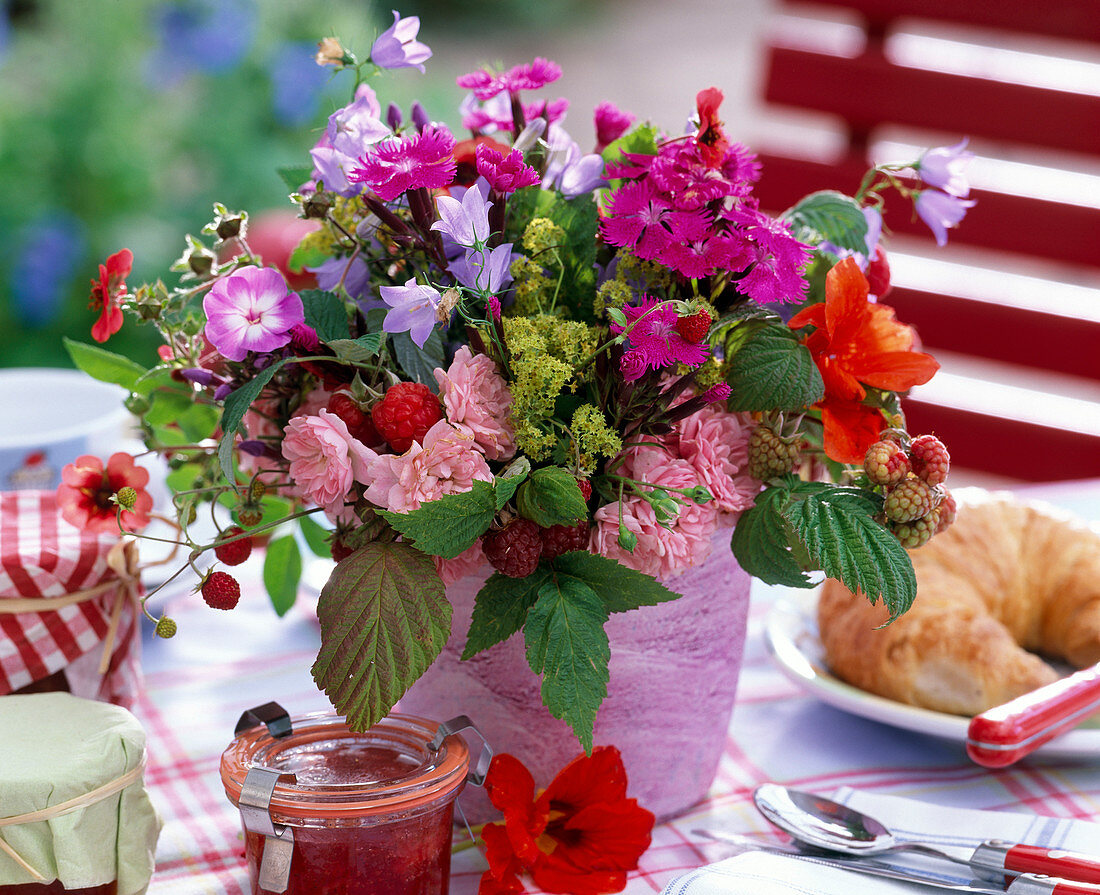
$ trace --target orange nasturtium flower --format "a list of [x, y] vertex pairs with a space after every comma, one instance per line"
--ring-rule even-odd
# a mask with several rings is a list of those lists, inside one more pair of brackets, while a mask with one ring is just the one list
[[620, 891], [626, 886], [627, 872], [637, 867], [638, 860], [650, 844], [654, 815], [626, 797], [627, 779], [619, 750], [611, 746], [596, 747], [590, 756], [581, 755], [563, 768], [545, 790], [536, 795], [534, 780], [523, 764], [509, 754], [495, 755], [484, 783], [491, 803], [503, 813], [503, 823], [486, 824], [482, 832], [489, 869], [482, 878], [477, 895], [507, 895], [524, 891], [518, 875], [528, 871], [537, 886], [547, 892], [577, 895], [602, 895]]
[[814, 406], [822, 412], [825, 453], [833, 460], [844, 463], [862, 463], [867, 449], [876, 440], [885, 423], [881, 411], [862, 403], [867, 394], [865, 386], [899, 393], [928, 381], [940, 366], [931, 355], [913, 349], [917, 341], [913, 327], [897, 322], [893, 308], [868, 301], [868, 282], [854, 260], [847, 257], [832, 268], [826, 276], [826, 301], [806, 307], [789, 321], [790, 328], [816, 327], [803, 341], [812, 354], [824, 381], [825, 397]]

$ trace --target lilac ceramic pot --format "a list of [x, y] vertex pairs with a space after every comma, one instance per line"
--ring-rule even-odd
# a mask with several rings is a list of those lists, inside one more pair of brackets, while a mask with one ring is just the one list
[[[614, 745], [621, 751], [629, 779], [629, 794], [662, 819], [675, 815], [704, 798], [714, 778], [726, 739], [742, 658], [749, 602], [750, 577], [736, 564], [729, 546], [731, 529], [718, 530], [709, 559], [664, 583], [683, 596], [676, 601], [613, 615], [606, 626], [611, 646], [609, 694], [600, 707], [595, 727], [595, 743]], [[538, 787], [545, 787], [559, 770], [583, 750], [569, 726], [550, 715], [540, 702], [540, 679], [529, 668], [520, 634], [466, 661], [460, 661], [476, 593], [490, 570], [485, 575], [466, 578], [447, 589], [454, 609], [451, 638], [440, 657], [399, 703], [399, 711], [440, 720], [464, 713], [474, 721], [496, 752], [512, 753], [530, 769]], [[497, 816], [479, 788], [467, 787], [460, 800], [470, 824]]]

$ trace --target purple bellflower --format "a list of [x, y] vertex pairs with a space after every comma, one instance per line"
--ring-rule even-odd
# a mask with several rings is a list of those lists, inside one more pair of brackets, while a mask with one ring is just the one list
[[973, 200], [968, 200], [936, 190], [923, 190], [918, 194], [915, 204], [916, 213], [932, 231], [940, 248], [947, 244], [947, 230], [957, 225], [965, 215], [967, 210], [977, 203]]
[[974, 157], [974, 153], [964, 150], [969, 140], [965, 138], [951, 147], [939, 147], [926, 150], [915, 165], [923, 182], [928, 186], [940, 189], [952, 196], [963, 198], [968, 196], [970, 187], [965, 172], [970, 162]]
[[419, 16], [401, 17], [397, 11], [393, 11], [394, 23], [374, 41], [370, 54], [371, 62], [382, 68], [389, 69], [414, 67], [425, 73], [424, 62], [432, 56], [432, 51], [428, 46], [416, 40], [420, 25]]
[[461, 200], [441, 194], [436, 200], [437, 209], [440, 219], [431, 225], [431, 229], [447, 235], [458, 245], [468, 248], [485, 243], [490, 233], [488, 217], [488, 210], [494, 204], [485, 200], [489, 185], [479, 177], [478, 183], [466, 190]]
[[248, 352], [267, 353], [287, 345], [292, 339], [291, 329], [297, 324], [304, 322], [304, 307], [299, 295], [290, 291], [282, 275], [276, 269], [247, 266], [238, 269], [231, 275], [216, 282], [204, 298], [203, 307], [207, 320], [204, 332], [207, 338], [222, 355], [231, 361], [242, 361]]
[[458, 282], [471, 289], [496, 294], [503, 290], [512, 280], [510, 269], [512, 258], [512, 243], [507, 243], [496, 247], [489, 251], [473, 249], [467, 251], [464, 257], [449, 262], [448, 269]]
[[442, 297], [438, 291], [430, 286], [417, 284], [415, 278], [410, 278], [404, 286], [381, 286], [379, 290], [381, 297], [390, 308], [383, 322], [383, 330], [388, 333], [408, 332], [414, 343], [422, 348], [437, 323], [437, 309]]

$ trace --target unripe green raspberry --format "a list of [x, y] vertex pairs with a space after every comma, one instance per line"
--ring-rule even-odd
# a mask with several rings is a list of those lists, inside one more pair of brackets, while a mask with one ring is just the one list
[[259, 503], [266, 492], [266, 485], [261, 479], [257, 478], [252, 480], [250, 486], [249, 501], [253, 503]]
[[748, 447], [748, 472], [750, 476], [763, 481], [792, 472], [799, 461], [799, 446], [796, 441], [782, 438], [766, 425], [758, 425], [751, 434]]
[[259, 525], [263, 518], [263, 512], [260, 506], [249, 503], [240, 505], [237, 509], [237, 519], [243, 527], [250, 528]]
[[123, 486], [115, 495], [115, 500], [118, 505], [126, 510], [132, 510], [135, 505], [137, 497], [137, 491], [131, 486]]
[[911, 522], [899, 523], [890, 523], [889, 528], [905, 549], [916, 549], [927, 543], [936, 532], [939, 520], [938, 510], [933, 509], [929, 514]]
[[911, 464], [904, 450], [894, 441], [877, 441], [867, 450], [863, 464], [864, 470], [871, 482], [876, 485], [894, 485], [905, 479], [910, 471]]
[[891, 522], [904, 523], [915, 521], [929, 514], [938, 501], [938, 496], [935, 490], [922, 480], [915, 478], [908, 478], [891, 489], [884, 502], [884, 513]]
[[157, 621], [155, 629], [156, 636], [165, 639], [169, 639], [175, 636], [177, 632], [177, 625], [175, 621], [167, 616], [163, 616]]

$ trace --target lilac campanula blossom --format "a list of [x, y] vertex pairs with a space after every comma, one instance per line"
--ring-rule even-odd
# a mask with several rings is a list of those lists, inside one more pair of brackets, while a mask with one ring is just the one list
[[438, 291], [430, 286], [417, 284], [415, 278], [410, 278], [404, 286], [381, 286], [379, 291], [383, 300], [390, 308], [383, 323], [383, 330], [388, 333], [408, 332], [414, 343], [422, 348], [437, 323], [437, 309], [442, 297]]
[[270, 65], [273, 108], [276, 118], [287, 127], [299, 127], [312, 121], [321, 95], [328, 80], [327, 73], [316, 64], [316, 50], [314, 44], [296, 43], [285, 43], [277, 49]]
[[386, 116], [386, 124], [395, 132], [400, 128], [403, 121], [403, 115], [399, 106], [392, 101], [387, 107]]
[[419, 101], [414, 101], [411, 108], [411, 119], [418, 132], [422, 132], [431, 122], [431, 119], [424, 107]]
[[466, 251], [464, 257], [450, 261], [448, 269], [458, 282], [468, 288], [493, 294], [499, 293], [511, 283], [512, 279], [510, 268], [513, 258], [512, 243], [507, 243], [494, 248], [487, 253], [483, 250], [471, 249]]
[[954, 227], [961, 221], [969, 208], [977, 203], [973, 200], [967, 200], [936, 190], [923, 190], [918, 194], [915, 204], [916, 213], [932, 231], [939, 247], [947, 244], [947, 229]]
[[432, 51], [428, 46], [416, 40], [420, 25], [420, 20], [418, 16], [402, 17], [394, 10], [394, 23], [374, 41], [370, 54], [371, 62], [382, 68], [390, 69], [414, 67], [425, 73], [424, 62], [431, 57]]
[[291, 339], [291, 329], [296, 324], [304, 322], [304, 307], [299, 295], [290, 291], [283, 276], [276, 269], [247, 266], [238, 269], [228, 277], [218, 280], [203, 299], [203, 309], [207, 319], [204, 334], [214, 347], [228, 360], [243, 361], [248, 352], [269, 352], [287, 345]]
[[147, 56], [144, 65], [149, 83], [158, 88], [167, 88], [196, 70], [213, 75], [228, 71], [238, 64], [250, 48], [255, 35], [258, 16], [254, 0], [167, 0], [158, 5], [153, 12], [153, 28], [157, 41]]
[[604, 161], [602, 156], [595, 154], [581, 155], [579, 145], [559, 126], [550, 126], [548, 133], [548, 159], [542, 183], [543, 189], [556, 188], [565, 196], [571, 198], [608, 184], [604, 176]]
[[316, 275], [318, 288], [325, 291], [334, 291], [343, 280], [343, 286], [349, 296], [357, 299], [364, 295], [369, 284], [370, 271], [368, 266], [361, 256], [350, 258], [341, 256], [327, 259], [318, 266], [307, 269]]
[[21, 228], [14, 240], [9, 284], [16, 311], [21, 321], [31, 326], [42, 326], [57, 318], [62, 311], [67, 293], [77, 272], [86, 246], [85, 226], [80, 220], [69, 212], [53, 210], [40, 215]]
[[366, 85], [360, 85], [353, 101], [330, 116], [325, 132], [310, 153], [315, 168], [316, 178], [324, 182], [325, 188], [345, 197], [351, 197], [360, 193], [362, 188], [348, 180], [348, 176], [358, 164], [358, 159], [374, 144], [392, 135], [392, 131], [380, 118], [380, 106], [373, 90]]
[[463, 193], [461, 200], [441, 194], [436, 200], [437, 209], [440, 219], [431, 225], [431, 229], [447, 235], [458, 245], [469, 248], [478, 243], [484, 244], [490, 235], [488, 211], [494, 203], [487, 201], [488, 184], [483, 178], [479, 178], [477, 183]]
[[928, 186], [940, 189], [952, 196], [963, 198], [968, 196], [970, 187], [965, 172], [975, 154], [965, 150], [969, 138], [965, 138], [951, 147], [939, 147], [926, 150], [921, 156], [915, 166], [923, 182]]

